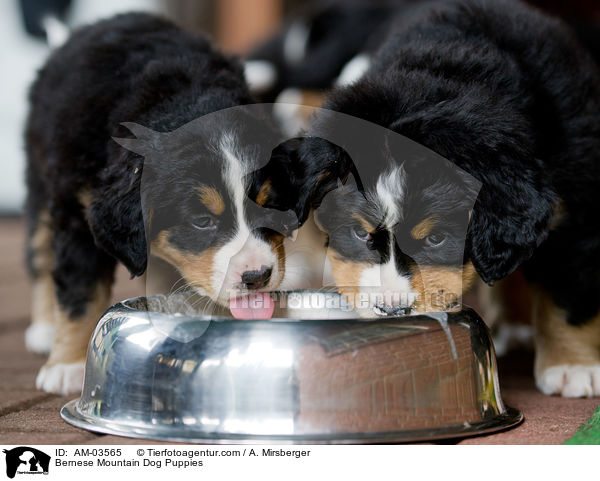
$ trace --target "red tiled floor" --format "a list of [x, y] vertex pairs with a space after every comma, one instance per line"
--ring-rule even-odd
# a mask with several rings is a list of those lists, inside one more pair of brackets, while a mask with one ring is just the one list
[[[20, 219], [0, 219], [0, 444], [113, 444], [148, 443], [148, 441], [93, 434], [73, 427], [62, 421], [58, 410], [68, 399], [37, 391], [34, 386], [35, 373], [43, 363], [43, 358], [27, 352], [24, 347], [23, 338], [29, 315], [29, 286], [23, 266], [24, 225]], [[598, 403], [597, 399], [566, 399], [544, 396], [535, 390], [532, 375], [532, 355], [527, 353], [514, 353], [499, 361], [501, 386], [505, 403], [523, 411], [526, 421], [518, 427], [504, 432], [462, 440], [460, 444], [558, 444], [569, 438], [583, 422], [591, 416]], [[130, 281], [126, 272], [120, 269], [113, 296], [115, 300], [143, 294], [142, 284], [138, 281]]]

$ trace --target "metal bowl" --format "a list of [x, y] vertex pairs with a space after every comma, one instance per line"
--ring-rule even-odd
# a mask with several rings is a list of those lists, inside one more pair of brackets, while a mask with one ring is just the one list
[[370, 320], [355, 319], [299, 320], [277, 318], [266, 321], [211, 320], [196, 315], [184, 296], [154, 296], [123, 301], [110, 308], [101, 319], [89, 344], [82, 397], [65, 405], [60, 414], [69, 423], [88, 430], [125, 436], [184, 442], [286, 442], [311, 443], [406, 442], [483, 434], [513, 426], [522, 420], [521, 412], [505, 406], [501, 399], [494, 351], [486, 326], [473, 310]]

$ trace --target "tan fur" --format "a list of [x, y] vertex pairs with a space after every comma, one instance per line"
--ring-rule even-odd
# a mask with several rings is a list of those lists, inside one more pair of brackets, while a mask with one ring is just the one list
[[376, 227], [372, 225], [369, 221], [365, 219], [361, 216], [357, 214], [353, 214], [352, 217], [358, 221], [361, 225], [363, 229], [370, 233], [374, 233], [376, 231]]
[[[317, 107], [321, 107], [325, 99], [325, 95], [324, 92], [315, 90], [302, 90], [302, 105], [305, 106]], [[313, 110], [306, 109], [310, 114]]]
[[410, 233], [413, 238], [418, 240], [423, 239], [430, 234], [435, 226], [437, 217], [434, 215], [428, 217], [416, 225], [411, 229]]
[[217, 251], [217, 248], [210, 248], [199, 254], [194, 254], [183, 251], [171, 245], [168, 239], [169, 235], [168, 229], [160, 232], [155, 240], [151, 244], [153, 254], [177, 267], [190, 286], [203, 288], [209, 296], [215, 295], [214, 288], [212, 284], [214, 257]]
[[33, 280], [32, 289], [31, 324], [39, 323], [54, 324], [54, 317], [56, 305], [55, 288], [51, 275], [47, 272], [38, 276]]
[[535, 370], [536, 376], [540, 376], [549, 367], [564, 365], [583, 365], [587, 366], [600, 364], [600, 314], [588, 322], [580, 326], [573, 326], [567, 323], [567, 316], [565, 311], [557, 307], [548, 295], [537, 288], [534, 294], [534, 309], [535, 343], [536, 351]]
[[256, 203], [261, 206], [264, 206], [267, 201], [272, 187], [270, 178], [269, 180], [268, 178], [263, 184], [260, 189], [257, 195], [256, 199]]
[[412, 271], [411, 288], [418, 293], [414, 308], [418, 311], [423, 312], [431, 312], [448, 310], [454, 301], [459, 301], [462, 296], [462, 293], [470, 287], [476, 277], [476, 273], [472, 263], [468, 262], [463, 266], [459, 268], [435, 266], [417, 266]]
[[314, 116], [315, 108], [320, 108], [325, 100], [325, 94], [323, 91], [306, 89], [301, 91], [301, 99], [299, 103], [302, 107], [297, 109], [296, 115], [300, 120], [303, 126], [307, 127], [309, 126], [311, 117]]
[[48, 212], [44, 209], [39, 215], [37, 228], [30, 240], [30, 244], [33, 256], [32, 261], [32, 265], [36, 271], [45, 272], [50, 272], [53, 268], [54, 263], [52, 249], [52, 231], [50, 225], [50, 218]]
[[91, 204], [93, 200], [92, 192], [89, 188], [85, 188], [78, 192], [77, 197], [79, 203], [83, 206], [85, 210], [87, 210]]
[[203, 186], [196, 187], [196, 192], [197, 192], [201, 202], [207, 207], [209, 211], [216, 215], [220, 215], [224, 212], [225, 208], [225, 204], [223, 199], [220, 194], [215, 188], [208, 186]]
[[560, 199], [554, 203], [554, 210], [550, 226], [550, 230], [554, 230], [559, 227], [561, 223], [562, 223], [566, 216], [566, 208], [563, 201]]
[[278, 266], [279, 278], [280, 280], [284, 278], [286, 265], [285, 261], [286, 257], [284, 243], [284, 237], [279, 234], [275, 234], [269, 238], [272, 251], [275, 255], [277, 260]]
[[532, 291], [530, 286], [524, 277], [521, 268], [517, 270], [504, 279], [495, 283], [493, 286], [489, 286], [481, 280], [476, 284], [476, 292], [477, 304], [486, 323], [490, 328], [501, 322], [505, 322], [511, 324], [531, 324], [533, 307], [532, 304]]
[[355, 302], [360, 291], [360, 276], [364, 268], [364, 264], [344, 259], [331, 249], [329, 258], [333, 276], [338, 287], [338, 292], [343, 295], [351, 306], [355, 307]]
[[55, 334], [54, 343], [48, 360], [45, 366], [50, 366], [63, 363], [66, 364], [85, 361], [88, 344], [94, 329], [102, 315], [109, 306], [110, 290], [110, 283], [98, 285], [93, 299], [88, 305], [84, 314], [76, 318], [72, 318], [63, 310], [57, 306], [55, 310]]
[[50, 219], [47, 210], [40, 211], [37, 228], [30, 241], [30, 245], [32, 250], [32, 265], [36, 273], [32, 286], [32, 323], [53, 323], [55, 307], [55, 287], [52, 279], [51, 272], [54, 266], [54, 258], [51, 246], [52, 238], [52, 231], [50, 227]]

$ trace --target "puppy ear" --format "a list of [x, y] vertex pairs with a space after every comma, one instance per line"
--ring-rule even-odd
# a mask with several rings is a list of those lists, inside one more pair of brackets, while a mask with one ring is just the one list
[[347, 182], [351, 174], [359, 190], [363, 189], [357, 170], [349, 154], [342, 148], [324, 139], [317, 137], [307, 137], [300, 146], [298, 159], [303, 171], [302, 182], [303, 187], [299, 193], [299, 203], [304, 209], [303, 214], [308, 215], [309, 210], [318, 208], [327, 194]]
[[521, 263], [530, 258], [537, 246], [547, 237], [553, 216], [556, 197], [543, 179], [542, 174], [531, 169], [523, 168], [518, 172], [514, 172], [512, 176], [506, 171], [487, 172], [482, 179], [483, 184], [472, 213], [467, 239], [467, 253], [481, 278], [487, 283], [491, 283], [506, 276], [516, 269]]
[[111, 148], [114, 156], [118, 156], [119, 160], [102, 171], [99, 186], [93, 192], [93, 200], [89, 207], [87, 214], [88, 222], [96, 243], [100, 247], [124, 264], [133, 276], [140, 276], [145, 272], [147, 261], [147, 246], [141, 204], [141, 180], [144, 161], [138, 155], [147, 155], [157, 150], [159, 138], [161, 134], [136, 124], [123, 124], [133, 132], [137, 138], [133, 139], [122, 138], [113, 140], [135, 153], [134, 155], [115, 146]]
[[104, 186], [94, 191], [94, 200], [88, 209], [88, 221], [97, 246], [98, 245], [125, 265], [133, 277], [142, 275], [146, 269], [147, 259], [147, 249], [140, 195], [140, 185], [141, 171], [135, 174], [131, 173], [135, 178], [120, 172], [106, 172]]
[[158, 132], [138, 124], [131, 122], [122, 122], [121, 124], [132, 132], [137, 138], [126, 138], [112, 137], [115, 142], [128, 150], [143, 156], [147, 156], [153, 153], [160, 152], [163, 148], [162, 141], [166, 134]]

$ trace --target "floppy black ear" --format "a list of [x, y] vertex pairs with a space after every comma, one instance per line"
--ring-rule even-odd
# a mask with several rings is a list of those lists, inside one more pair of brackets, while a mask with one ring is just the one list
[[93, 200], [88, 209], [87, 218], [96, 244], [124, 264], [133, 276], [139, 276], [145, 272], [147, 263], [147, 247], [141, 203], [141, 183], [143, 164], [142, 156], [146, 157], [160, 149], [160, 138], [162, 134], [133, 123], [123, 123], [137, 138], [112, 138], [115, 142], [131, 151], [131, 153], [115, 145], [110, 145], [110, 151], [117, 160], [109, 165], [101, 174], [99, 185], [93, 192]]
[[556, 197], [545, 181], [542, 170], [524, 167], [515, 172], [497, 171], [488, 173], [481, 179], [483, 184], [472, 213], [467, 239], [467, 253], [481, 278], [487, 283], [491, 283], [506, 276], [516, 269], [520, 264], [531, 257], [535, 249], [547, 236], [554, 212]]
[[352, 174], [359, 190], [363, 188], [356, 168], [349, 154], [341, 147], [320, 137], [306, 137], [299, 148], [298, 161], [302, 168], [302, 188], [299, 193], [299, 203], [303, 208], [303, 215], [307, 216], [310, 209], [317, 209], [321, 204], [328, 193], [337, 188], [340, 183], [345, 184], [348, 178]]
[[135, 169], [131, 172], [123, 172], [124, 167], [106, 173], [103, 180], [103, 186], [94, 191], [94, 200], [88, 209], [88, 221], [96, 244], [124, 264], [133, 276], [139, 276], [143, 274], [146, 268], [147, 260], [147, 247], [141, 206], [140, 191], [141, 168], [135, 173]]

